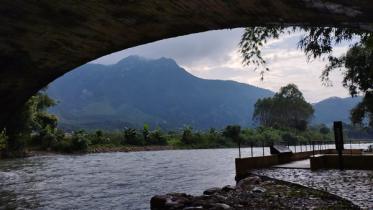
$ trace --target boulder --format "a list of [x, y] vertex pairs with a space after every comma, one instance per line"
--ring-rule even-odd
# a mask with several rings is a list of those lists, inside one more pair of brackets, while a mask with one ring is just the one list
[[221, 188], [215, 187], [211, 188], [210, 188], [204, 191], [203, 194], [206, 195], [212, 195], [216, 193], [221, 191]]
[[228, 192], [234, 190], [235, 190], [235, 188], [229, 185], [225, 186], [221, 189], [221, 191]]
[[248, 177], [238, 182], [237, 186], [235, 186], [239, 188], [245, 186], [256, 185], [260, 184], [261, 180], [259, 177], [255, 176], [253, 177]]
[[158, 210], [163, 209], [161, 210], [172, 209], [181, 209], [192, 204], [191, 199], [194, 197], [183, 193], [169, 193], [165, 195], [157, 195], [151, 198], [151, 209]]
[[168, 195], [157, 195], [152, 197], [150, 202], [151, 206], [151, 209], [166, 209], [166, 203], [169, 201], [171, 201], [172, 196]]

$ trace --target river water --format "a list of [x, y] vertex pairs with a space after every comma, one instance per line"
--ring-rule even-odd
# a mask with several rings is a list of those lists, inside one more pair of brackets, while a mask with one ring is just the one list
[[[4, 209], [6, 204], [23, 208], [56, 209], [149, 209], [151, 197], [158, 194], [164, 194], [172, 192], [183, 192], [194, 195], [201, 195], [205, 189], [212, 187], [222, 187], [226, 185], [235, 185], [234, 177], [235, 173], [234, 159], [238, 157], [238, 149], [210, 149], [206, 150], [183, 150], [136, 152], [128, 153], [109, 153], [95, 154], [34, 157], [22, 159], [0, 160], [0, 203], [0, 209]], [[251, 156], [251, 148], [245, 148], [241, 150], [243, 157]], [[253, 148], [254, 156], [262, 156], [263, 148]], [[265, 155], [269, 154], [269, 148], [265, 148]], [[358, 148], [358, 145], [352, 145], [352, 148]], [[349, 144], [344, 147], [349, 149]], [[365, 148], [365, 144], [360, 147]]]

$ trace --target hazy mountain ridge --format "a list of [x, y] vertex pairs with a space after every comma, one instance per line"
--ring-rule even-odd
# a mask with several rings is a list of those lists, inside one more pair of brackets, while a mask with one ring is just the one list
[[49, 110], [50, 113], [57, 113], [63, 127], [76, 126], [85, 127], [89, 125], [91, 129], [96, 129], [100, 126], [111, 124], [111, 128], [105, 129], [121, 129], [125, 126], [140, 126], [144, 123], [148, 123], [154, 127], [158, 121], [159, 125], [168, 129], [181, 127], [185, 124], [194, 126], [200, 129], [206, 129], [211, 127], [222, 128], [229, 124], [240, 124], [244, 126], [251, 126], [251, 121], [254, 105], [258, 98], [270, 97], [275, 94], [269, 90], [258, 88], [250, 85], [232, 81], [208, 80], [197, 78], [178, 66], [174, 60], [163, 58], [155, 60], [144, 59], [136, 56], [130, 56], [111, 66], [106, 66], [98, 64], [86, 64], [68, 73], [52, 83], [48, 92], [55, 99], [61, 101], [59, 105]]
[[345, 98], [333, 97], [331, 97], [323, 100], [317, 103], [313, 104], [313, 106], [315, 110], [314, 116], [313, 123], [322, 124], [329, 124], [333, 122], [334, 121], [342, 121], [348, 123], [350, 123], [349, 116], [349, 111], [358, 103], [362, 100], [362, 96], [360, 96], [352, 98], [352, 97]]

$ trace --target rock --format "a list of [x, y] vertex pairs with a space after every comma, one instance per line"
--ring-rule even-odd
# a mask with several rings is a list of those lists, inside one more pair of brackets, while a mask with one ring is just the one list
[[204, 208], [202, 206], [198, 206], [196, 207], [189, 207], [183, 209], [185, 210], [199, 210]]
[[266, 192], [266, 189], [261, 187], [253, 187], [255, 188], [251, 191], [258, 193], [262, 193]]
[[253, 177], [248, 177], [238, 182], [237, 186], [235, 187], [240, 187], [252, 185], [256, 185], [260, 183], [261, 181], [261, 179], [259, 177], [255, 176]]
[[203, 194], [206, 195], [212, 195], [216, 193], [221, 191], [221, 188], [215, 187], [211, 188], [210, 188], [204, 191]]
[[225, 186], [221, 189], [221, 191], [228, 192], [236, 189], [233, 189], [235, 188], [229, 185]]
[[230, 209], [232, 208], [228, 205], [223, 203], [217, 203], [216, 206], [218, 209]]
[[157, 195], [152, 197], [150, 202], [151, 204], [151, 209], [166, 209], [166, 203], [171, 200], [172, 197], [169, 195]]
[[205, 208], [212, 208], [216, 205], [215, 204], [219, 202], [219, 200], [215, 197], [211, 196], [207, 196], [203, 195], [205, 196], [194, 196], [192, 200], [193, 206], [201, 206]]
[[260, 186], [268, 186], [275, 185], [275, 182], [273, 181], [266, 181], [261, 183], [260, 182]]

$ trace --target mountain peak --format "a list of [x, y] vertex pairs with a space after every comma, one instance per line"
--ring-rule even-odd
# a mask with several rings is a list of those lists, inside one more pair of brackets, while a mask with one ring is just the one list
[[132, 63], [147, 62], [160, 62], [174, 65], [178, 66], [176, 62], [176, 61], [171, 58], [168, 58], [162, 57], [158, 59], [154, 59], [146, 58], [141, 56], [135, 55], [131, 55], [129, 56], [124, 58], [117, 62], [115, 65], [121, 65], [130, 63], [134, 64]]

